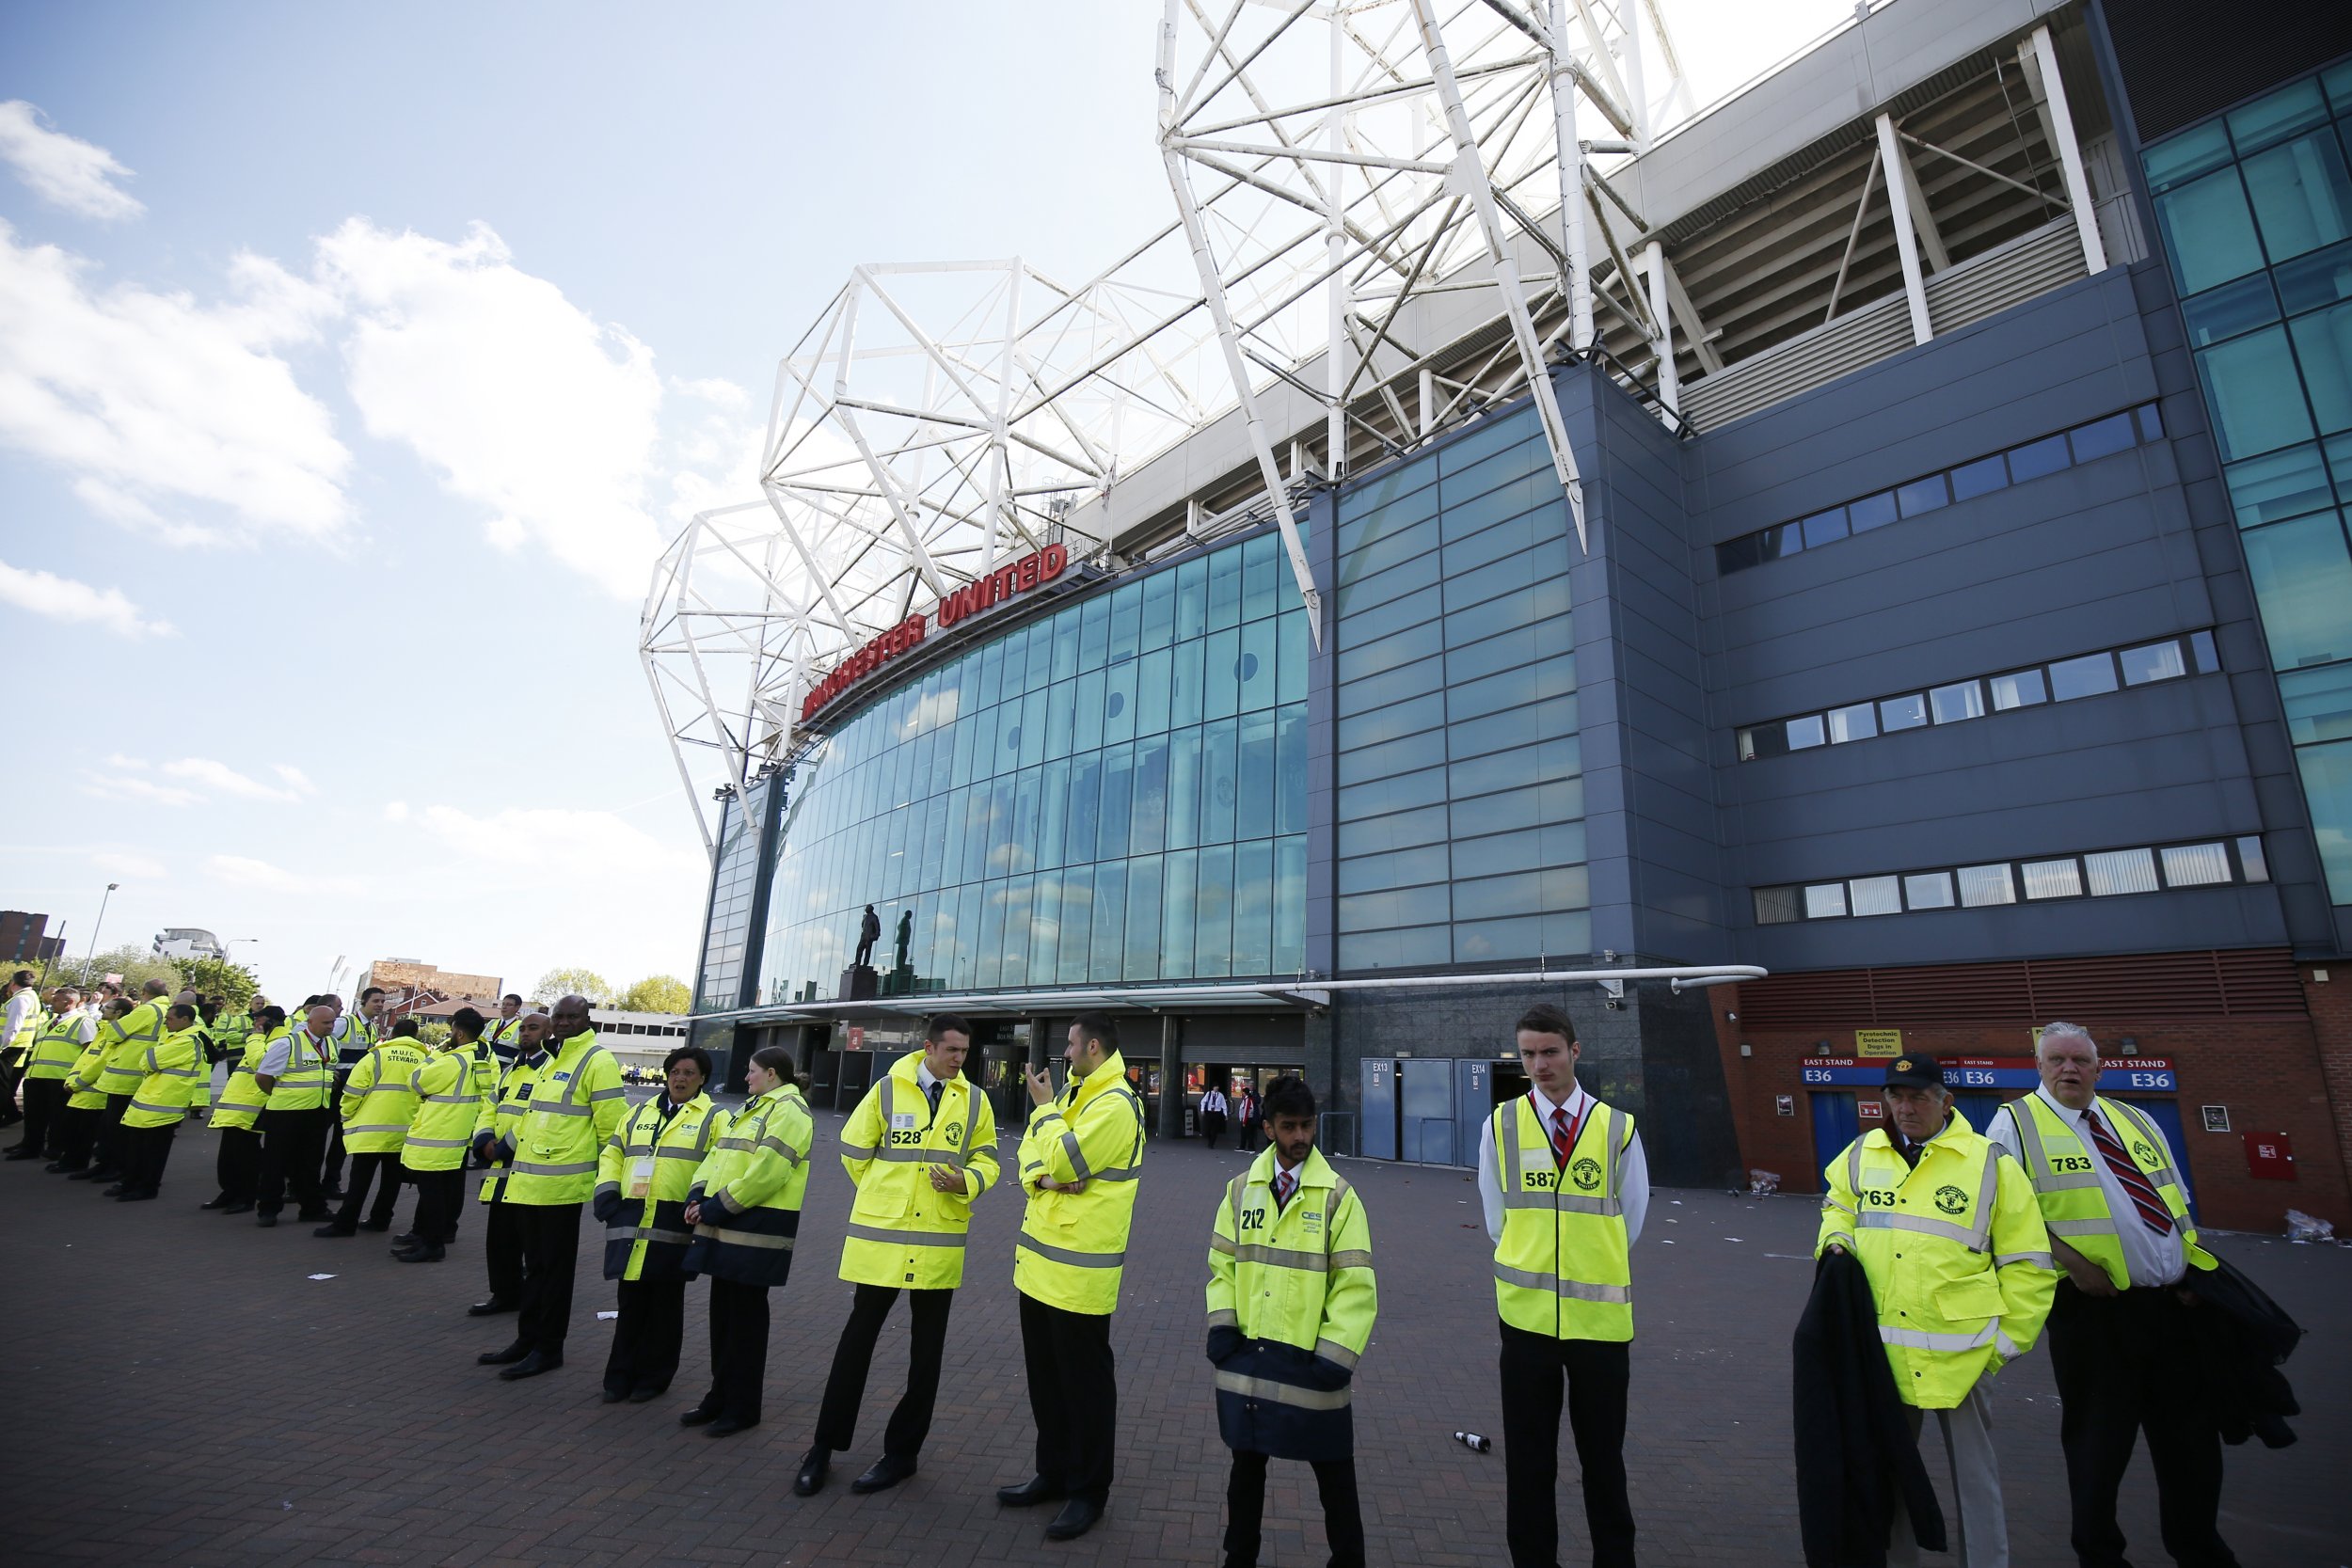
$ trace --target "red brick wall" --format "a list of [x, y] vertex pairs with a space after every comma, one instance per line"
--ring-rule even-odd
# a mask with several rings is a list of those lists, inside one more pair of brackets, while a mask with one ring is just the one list
[[[2327, 983], [2312, 984], [2306, 965], [2301, 974], [2312, 1013], [2308, 1019], [2162, 1021], [2103, 1018], [2087, 1025], [2108, 1049], [2126, 1035], [2135, 1037], [2138, 1056], [2169, 1058], [2174, 1065], [2185, 1136], [2203, 1221], [2217, 1228], [2279, 1232], [2289, 1206], [2317, 1215], [2352, 1234], [2352, 969], [2337, 969]], [[1785, 1192], [1820, 1191], [1808, 1096], [1799, 1065], [1827, 1037], [1831, 1055], [1854, 1055], [1851, 1030], [1812, 1029], [1755, 1032], [1731, 1018], [1740, 1010], [1737, 986], [1708, 990], [1744, 1165], [1779, 1172]], [[1907, 1024], [1882, 1019], [1880, 1026], [1901, 1027], [1905, 1048], [1937, 1055], [2023, 1057], [2032, 1054], [2030, 1026]], [[2249, 1175], [2243, 1134], [2250, 1132], [2284, 1132], [2296, 1152], [2296, 1180], [2257, 1180]], [[2203, 1132], [2200, 1106], [2228, 1105], [2231, 1132]], [[1794, 1116], [1776, 1115], [1775, 1095], [1794, 1096]]]

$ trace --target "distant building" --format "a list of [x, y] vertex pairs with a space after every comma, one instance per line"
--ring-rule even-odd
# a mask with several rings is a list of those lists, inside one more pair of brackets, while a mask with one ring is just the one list
[[64, 949], [63, 936], [44, 936], [48, 915], [17, 911], [0, 911], [0, 962], [23, 964], [45, 964], [56, 961]]
[[384, 1017], [390, 1022], [411, 1014], [421, 1019], [445, 1019], [460, 1006], [473, 1005], [486, 1016], [494, 1012], [502, 989], [500, 976], [441, 971], [437, 966], [408, 958], [380, 958], [373, 961], [359, 981], [358, 991], [379, 986], [386, 991]]
[[686, 1043], [691, 1021], [682, 1015], [628, 1011], [613, 1008], [591, 1006], [590, 1021], [602, 1045], [613, 1053], [624, 1068], [659, 1072], [662, 1059], [672, 1050]]
[[227, 949], [213, 931], [193, 927], [167, 927], [152, 939], [152, 952], [157, 956], [171, 959], [197, 958], [227, 959]]

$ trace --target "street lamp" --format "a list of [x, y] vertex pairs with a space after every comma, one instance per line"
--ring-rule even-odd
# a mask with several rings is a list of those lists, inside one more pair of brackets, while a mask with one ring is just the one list
[[87, 955], [82, 979], [83, 986], [87, 987], [89, 982], [90, 971], [104, 913], [112, 892], [119, 889], [119, 883], [109, 882], [103, 896], [101, 909], [93, 925], [90, 948]]

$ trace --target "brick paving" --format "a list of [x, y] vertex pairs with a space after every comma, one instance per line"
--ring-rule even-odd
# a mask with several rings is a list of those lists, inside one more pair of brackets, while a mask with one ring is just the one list
[[[644, 1406], [597, 1402], [612, 1293], [586, 1238], [567, 1367], [558, 1374], [509, 1386], [472, 1358], [503, 1343], [512, 1321], [462, 1315], [483, 1292], [476, 1213], [447, 1264], [400, 1265], [375, 1235], [334, 1242], [202, 1212], [214, 1140], [199, 1131], [182, 1135], [162, 1202], [121, 1207], [22, 1162], [0, 1165], [0, 1297], [13, 1342], [0, 1464], [9, 1497], [0, 1564], [272, 1565], [276, 1564], [636, 1565], [1216, 1562], [1225, 1464], [1200, 1351], [1205, 1238], [1215, 1196], [1245, 1156], [1184, 1144], [1151, 1148], [1116, 1339], [1121, 1384], [1120, 1479], [1107, 1521], [1077, 1544], [1043, 1543], [1044, 1511], [1000, 1510], [991, 1489], [1027, 1476], [1030, 1438], [1009, 1272], [1018, 1195], [1003, 1190], [981, 1204], [924, 1470], [893, 1493], [858, 1498], [846, 1484], [873, 1456], [906, 1359], [884, 1340], [857, 1448], [817, 1499], [790, 1496], [850, 1290], [834, 1278], [848, 1185], [829, 1157], [813, 1179], [795, 1279], [776, 1297], [764, 1426], [718, 1442], [674, 1424], [707, 1375], [700, 1292], [691, 1294], [686, 1363], [671, 1398]], [[1628, 1462], [1645, 1563], [1794, 1563], [1798, 1555], [1788, 1406], [1788, 1337], [1810, 1280], [1811, 1201], [1661, 1191], [1635, 1261], [1638, 1324]], [[1359, 1462], [1373, 1561], [1438, 1567], [1502, 1562], [1502, 1457], [1456, 1446], [1454, 1430], [1500, 1430], [1487, 1258], [1470, 1177], [1459, 1171], [1344, 1161], [1372, 1215], [1383, 1295], [1379, 1330], [1358, 1382]], [[2352, 1254], [2233, 1236], [2218, 1243], [2314, 1331], [2289, 1369], [2307, 1408], [2293, 1449], [2232, 1449], [2223, 1528], [2249, 1567], [2352, 1561], [2346, 1507]], [[2017, 1563], [2066, 1563], [2064, 1487], [2047, 1357], [2040, 1352], [2001, 1377], [1995, 1396]], [[1263, 1563], [1306, 1566], [1326, 1556], [1311, 1476], [1275, 1465]], [[2144, 1457], [2126, 1489], [2124, 1525], [2144, 1562], [2162, 1561]], [[1564, 1561], [1586, 1560], [1570, 1449], [1564, 1460]], [[831, 1149], [841, 1118], [821, 1117], [819, 1151]]]

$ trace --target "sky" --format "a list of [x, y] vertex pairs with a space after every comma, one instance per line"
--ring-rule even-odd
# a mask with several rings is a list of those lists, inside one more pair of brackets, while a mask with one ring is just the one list
[[[962, 4], [173, 5], [30, 1], [0, 9], [0, 640], [16, 695], [0, 781], [0, 906], [46, 912], [76, 954], [88, 947], [108, 881], [100, 945], [146, 941], [169, 925], [213, 929], [276, 995], [325, 989], [338, 960], [412, 958], [523, 989], [556, 965], [592, 967], [620, 987], [658, 972], [691, 980], [708, 865], [635, 651], [652, 560], [698, 509], [756, 498], [756, 451], [777, 359], [861, 261], [1024, 256], [1061, 277], [1094, 273], [1173, 215], [1153, 137], [1156, 6], [1138, 0], [967, 0]], [[1679, 0], [1668, 9], [1702, 103], [1842, 19], [1850, 5]]]

